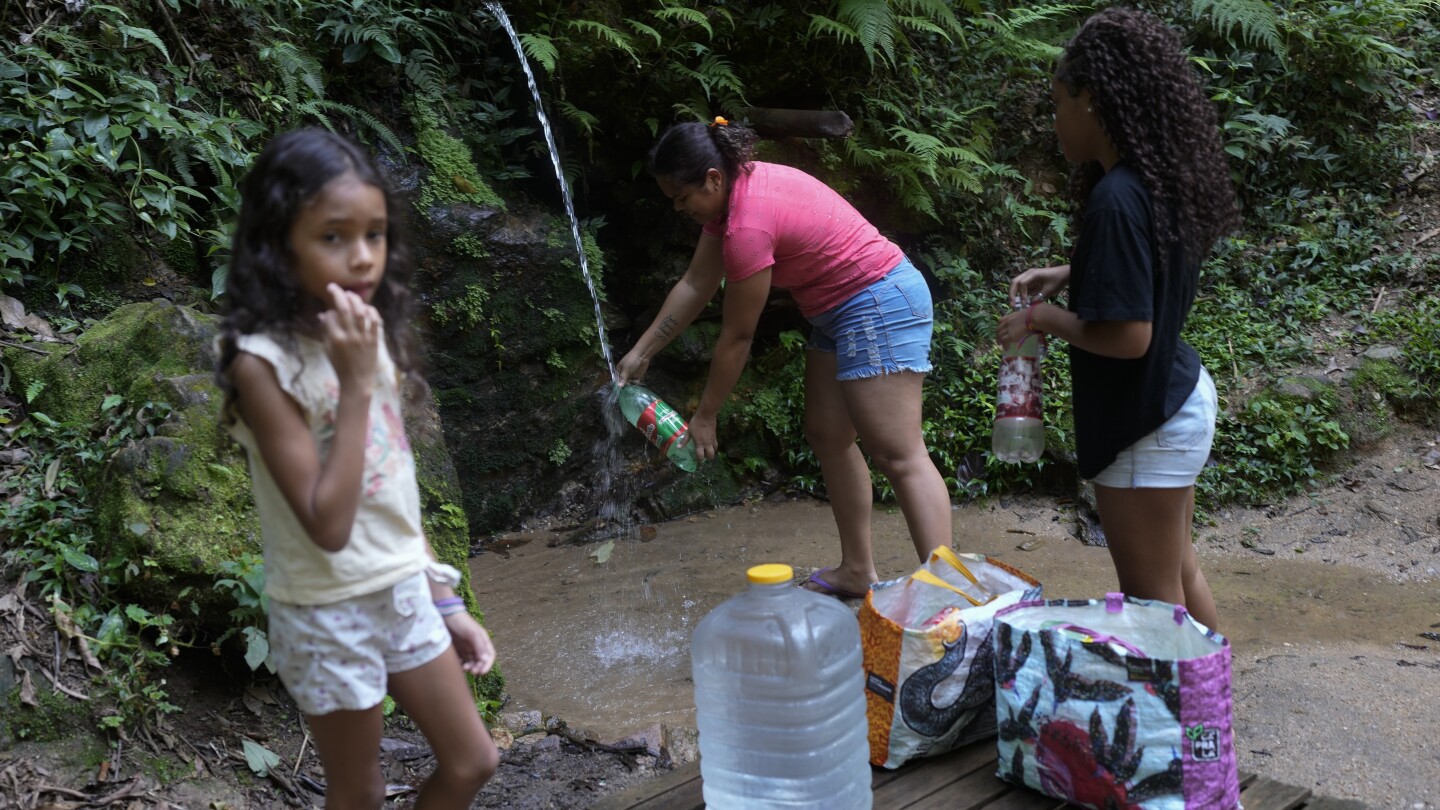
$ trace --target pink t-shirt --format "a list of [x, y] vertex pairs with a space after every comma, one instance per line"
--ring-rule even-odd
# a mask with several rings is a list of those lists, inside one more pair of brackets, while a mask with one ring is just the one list
[[837, 306], [883, 276], [903, 260], [903, 250], [886, 238], [841, 196], [819, 180], [796, 168], [755, 161], [751, 172], [738, 174], [730, 194], [727, 218], [706, 223], [703, 232], [723, 238], [722, 252], [727, 281], [739, 281], [772, 266], [772, 286], [789, 289], [805, 318], [812, 317]]

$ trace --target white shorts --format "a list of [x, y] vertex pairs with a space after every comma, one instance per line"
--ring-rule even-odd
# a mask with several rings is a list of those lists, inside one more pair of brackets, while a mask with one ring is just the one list
[[452, 644], [449, 631], [434, 605], [426, 571], [421, 571], [387, 589], [335, 603], [322, 605], [297, 605], [269, 601], [269, 640], [280, 679], [303, 713], [310, 715], [322, 715], [341, 710], [367, 710], [380, 704], [387, 692], [388, 674], [414, 669], [438, 657]]
[[1143, 437], [1117, 455], [1116, 460], [1092, 479], [1094, 484], [1121, 489], [1152, 488], [1182, 488], [1192, 486], [1208, 461], [1214, 435], [1218, 404], [1218, 398], [1213, 379], [1202, 366], [1195, 388], [1176, 414], [1155, 431]]

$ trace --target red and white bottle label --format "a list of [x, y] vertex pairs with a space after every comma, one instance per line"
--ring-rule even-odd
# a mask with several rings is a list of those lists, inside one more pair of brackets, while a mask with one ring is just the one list
[[1002, 358], [998, 378], [999, 383], [996, 404], [996, 418], [1042, 418], [1041, 377], [1038, 357], [1007, 356]]
[[655, 400], [637, 417], [636, 426], [650, 442], [662, 451], [667, 452], [674, 443], [685, 435], [688, 429], [687, 425], [675, 410], [662, 401]]

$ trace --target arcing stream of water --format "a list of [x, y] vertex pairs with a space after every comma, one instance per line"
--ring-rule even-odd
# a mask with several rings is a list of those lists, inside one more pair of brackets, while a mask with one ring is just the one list
[[[485, 4], [486, 9], [502, 26], [507, 33], [526, 78], [534, 103], [535, 113], [543, 131], [568, 219], [581, 271], [593, 302], [600, 349], [613, 383], [619, 383], [605, 328], [599, 297], [590, 269], [570, 189], [564, 174], [559, 149], [547, 116], [537, 82], [524, 51], [521, 39], [501, 4], [492, 1]], [[595, 451], [600, 491], [613, 492], [621, 459], [615, 449], [615, 440], [624, 430], [624, 424], [617, 407], [617, 385], [603, 387], [598, 393], [610, 439], [597, 445]], [[618, 498], [612, 498], [601, 506], [599, 517], [603, 522], [628, 524]], [[627, 525], [615, 526], [617, 534], [628, 535], [634, 527]]]
[[600, 302], [589, 267], [578, 219], [575, 213], [571, 192], [564, 175], [560, 153], [544, 108], [538, 85], [524, 52], [522, 42], [500, 3], [487, 1], [486, 8], [502, 25], [511, 41], [533, 97], [536, 115], [541, 125], [549, 150], [571, 229], [581, 270], [594, 302], [600, 348], [613, 381], [616, 375], [601, 311]]

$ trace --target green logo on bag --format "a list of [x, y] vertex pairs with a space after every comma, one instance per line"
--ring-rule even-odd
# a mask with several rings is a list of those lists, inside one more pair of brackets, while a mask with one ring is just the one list
[[1215, 761], [1219, 759], [1219, 729], [1208, 729], [1202, 724], [1185, 728], [1185, 734], [1190, 743], [1191, 758], [1196, 761]]

